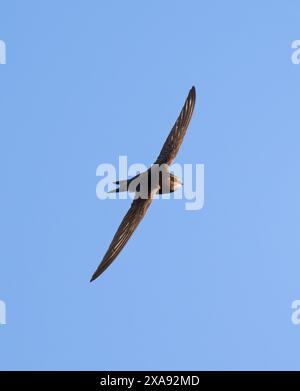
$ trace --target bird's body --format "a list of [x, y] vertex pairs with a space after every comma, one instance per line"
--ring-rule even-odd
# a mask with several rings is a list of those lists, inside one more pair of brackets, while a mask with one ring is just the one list
[[162, 194], [171, 193], [177, 190], [182, 184], [181, 179], [169, 172], [167, 165], [161, 165], [155, 164], [144, 172], [139, 174], [132, 178], [115, 182], [120, 187], [113, 190], [109, 192], [126, 192], [135, 193], [137, 198], [141, 198], [145, 199], [149, 197], [153, 188], [158, 188], [157, 194]]
[[118, 181], [115, 183], [120, 186], [112, 192], [119, 192], [126, 191], [136, 193], [131, 206], [120, 225], [102, 261], [92, 277], [91, 282], [106, 270], [123, 248], [142, 219], [156, 194], [162, 194], [171, 193], [177, 190], [182, 184], [181, 180], [173, 174], [169, 172], [169, 166], [174, 159], [181, 145], [191, 118], [195, 104], [196, 94], [195, 88], [192, 87], [179, 116], [166, 140], [160, 153], [154, 164], [148, 170], [129, 179]]

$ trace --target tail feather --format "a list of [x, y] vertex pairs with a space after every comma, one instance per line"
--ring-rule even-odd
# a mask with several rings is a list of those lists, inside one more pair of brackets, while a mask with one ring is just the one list
[[109, 191], [108, 193], [115, 193], [121, 192], [128, 191], [128, 188], [130, 184], [133, 180], [139, 176], [139, 174], [132, 178], [123, 180], [120, 180], [113, 182], [114, 184], [119, 186], [119, 188]]
[[121, 185], [125, 183], [126, 183], [126, 185], [129, 180], [127, 179], [123, 180], [120, 180], [113, 182], [114, 184], [122, 186]]
[[119, 186], [119, 187], [110, 191], [107, 192], [110, 193], [115, 193], [124, 192], [128, 190], [128, 186], [129, 182], [126, 178], [126, 180], [121, 180], [114, 182], [113, 183], [118, 186]]
[[106, 193], [116, 193], [120, 192], [120, 188], [116, 188], [116, 189], [111, 190]]

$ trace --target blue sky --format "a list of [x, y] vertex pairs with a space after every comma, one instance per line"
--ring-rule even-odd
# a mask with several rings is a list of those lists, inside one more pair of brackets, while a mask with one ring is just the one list
[[[0, 5], [0, 37], [7, 45], [7, 65], [0, 65], [0, 93], [1, 247], [0, 298], [7, 306], [7, 324], [0, 326], [0, 369], [166, 370], [187, 369], [300, 369], [300, 327], [291, 323], [291, 303], [300, 297], [300, 241], [299, 130], [300, 66], [291, 63], [291, 42], [300, 38], [299, 22], [300, 6], [299, 1], [147, 1], [2, 1]], [[132, 239], [112, 266], [91, 285], [89, 279], [102, 257], [121, 219], [130, 205], [130, 200], [98, 200], [95, 193], [97, 183], [96, 168], [101, 162], [117, 164], [119, 155], [128, 155], [129, 163], [153, 163], [192, 85], [197, 87], [197, 104], [192, 122], [176, 162], [205, 165], [205, 205], [201, 211], [185, 211], [184, 200], [156, 200]]]

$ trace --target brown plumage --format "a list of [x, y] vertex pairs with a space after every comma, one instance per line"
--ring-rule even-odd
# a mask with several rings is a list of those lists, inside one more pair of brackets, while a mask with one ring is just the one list
[[[99, 266], [90, 280], [93, 281], [102, 274], [118, 255], [124, 247], [147, 211], [155, 194], [161, 194], [167, 192], [173, 192], [182, 184], [178, 177], [168, 172], [168, 167], [175, 158], [181, 145], [193, 113], [196, 97], [195, 87], [192, 87], [190, 91], [183, 107], [169, 135], [166, 140], [160, 153], [154, 165], [144, 173], [138, 175], [130, 180], [117, 182], [121, 186], [114, 191], [136, 191], [136, 196], [130, 208], [121, 223], [110, 245]], [[158, 181], [151, 184], [151, 173], [159, 169]], [[147, 184], [147, 189], [146, 194], [139, 193], [140, 189], [143, 185], [143, 179]], [[137, 186], [133, 186], [137, 180]]]

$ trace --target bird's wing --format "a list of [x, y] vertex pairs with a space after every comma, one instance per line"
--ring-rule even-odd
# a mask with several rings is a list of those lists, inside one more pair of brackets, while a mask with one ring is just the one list
[[158, 190], [159, 189], [154, 189], [151, 193], [150, 197], [146, 199], [138, 198], [133, 201], [130, 208], [121, 223], [108, 249], [101, 262], [91, 279], [91, 282], [101, 275], [114, 260], [118, 255], [126, 244], [138, 225], [145, 215], [149, 206], [150, 206], [153, 197]]
[[192, 87], [190, 91], [183, 107], [169, 135], [166, 140], [160, 153], [155, 163], [156, 164], [166, 164], [170, 165], [175, 158], [181, 145], [190, 121], [191, 119], [196, 99], [196, 92], [195, 87]]

